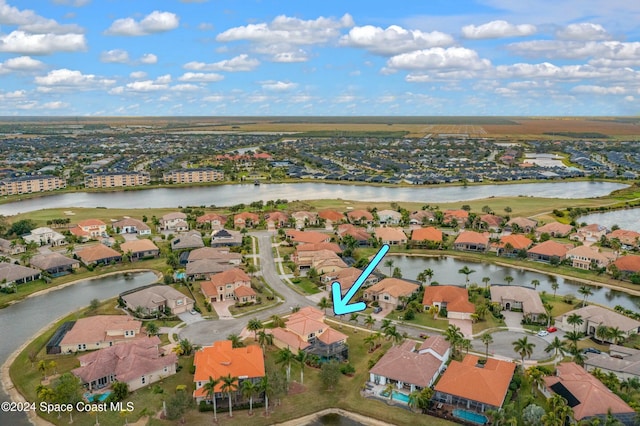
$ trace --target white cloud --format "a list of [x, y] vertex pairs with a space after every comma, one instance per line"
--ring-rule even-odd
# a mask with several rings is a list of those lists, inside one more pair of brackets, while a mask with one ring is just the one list
[[210, 31], [214, 29], [214, 28], [213, 24], [204, 22], [202, 23], [200, 23], [197, 28], [202, 31]]
[[129, 55], [127, 51], [119, 49], [114, 49], [107, 51], [103, 51], [100, 56], [100, 61], [106, 63], [129, 63]]
[[503, 20], [496, 20], [478, 26], [472, 25], [467, 25], [462, 28], [462, 36], [469, 39], [485, 39], [498, 38], [517, 37], [528, 36], [536, 33], [536, 26], [529, 24], [525, 24], [515, 25]]
[[134, 79], [141, 79], [147, 77], [147, 73], [143, 71], [133, 71], [135, 72], [131, 72], [129, 76]]
[[288, 63], [305, 62], [309, 59], [309, 55], [303, 49], [299, 49], [295, 51], [274, 53], [271, 59], [273, 62], [284, 63]]
[[137, 21], [132, 18], [127, 18], [117, 19], [104, 33], [108, 35], [131, 36], [140, 36], [169, 31], [178, 27], [179, 23], [179, 18], [175, 13], [167, 12], [154, 11], [140, 21]]
[[171, 90], [174, 91], [183, 92], [187, 92], [201, 90], [201, 87], [197, 85], [186, 83], [188, 84], [178, 84], [174, 86], [171, 87]]
[[34, 33], [53, 33], [57, 34], [72, 33], [82, 33], [83, 29], [76, 25], [62, 25], [52, 19], [45, 18], [37, 14], [32, 10], [28, 9], [22, 10], [7, 4], [5, 0], [0, 0], [0, 25], [4, 25], [19, 26], [19, 30]]
[[432, 47], [442, 47], [452, 45], [454, 41], [450, 35], [438, 31], [428, 32], [423, 32], [419, 30], [408, 30], [396, 25], [392, 25], [385, 29], [369, 25], [359, 27], [355, 27], [350, 30], [348, 34], [340, 38], [340, 45], [354, 47], [363, 48], [373, 53], [383, 55], [392, 55]]
[[593, 85], [579, 85], [572, 88], [570, 92], [591, 95], [622, 95], [626, 93], [626, 88], [619, 86], [612, 86], [608, 87]]
[[15, 102], [16, 100], [25, 99], [26, 97], [26, 91], [24, 90], [15, 90], [17, 91], [9, 92], [0, 92], [0, 101], [5, 102]]
[[102, 89], [115, 83], [115, 80], [102, 78], [92, 74], [83, 74], [79, 71], [66, 69], [51, 70], [46, 76], [37, 76], [34, 80], [38, 86], [38, 91], [43, 92], [77, 91], [82, 90], [97, 90]]
[[606, 31], [602, 25], [591, 23], [578, 23], [572, 24], [555, 32], [557, 38], [565, 40], [581, 40], [585, 41], [590, 40], [607, 40], [611, 39], [611, 35]]
[[156, 82], [160, 84], [167, 84], [171, 82], [172, 80], [172, 78], [170, 74], [166, 74], [156, 78]]
[[74, 7], [81, 7], [86, 5], [90, 3], [92, 1], [90, 0], [54, 0], [55, 5], [56, 4], [73, 6]]
[[500, 78], [515, 78], [519, 79], [538, 78], [544, 78], [566, 80], [605, 79], [612, 81], [637, 81], [640, 77], [640, 73], [630, 68], [601, 68], [588, 65], [571, 65], [557, 66], [547, 62], [534, 64], [520, 63], [509, 65], [501, 65], [496, 67], [496, 76]]
[[140, 63], [145, 64], [155, 64], [158, 62], [158, 58], [155, 54], [148, 53], [144, 54], [143, 54], [139, 60]]
[[387, 60], [386, 67], [383, 71], [387, 72], [400, 69], [407, 70], [426, 70], [430, 69], [443, 70], [450, 69], [477, 70], [485, 69], [490, 66], [490, 62], [486, 59], [481, 59], [475, 51], [461, 47], [451, 47], [445, 49], [439, 47], [435, 48], [427, 49], [402, 54], [391, 57]]
[[[585, 42], [577, 41], [545, 40], [536, 40], [517, 43], [513, 43], [507, 46], [510, 51], [518, 55], [530, 57], [543, 57], [551, 59], [579, 59], [594, 58], [595, 61], [606, 59], [617, 61], [631, 61], [631, 63], [636, 63], [640, 62], [640, 42], [600, 41], [589, 41]], [[626, 62], [620, 66], [626, 66], [630, 62]]]
[[36, 71], [43, 68], [46, 65], [42, 62], [34, 59], [28, 56], [21, 56], [17, 57], [8, 59], [0, 64], [0, 74], [6, 74], [12, 72], [25, 72]]
[[228, 72], [251, 71], [257, 67], [261, 63], [256, 59], [250, 58], [245, 53], [230, 59], [208, 64], [201, 62], [189, 62], [183, 66], [184, 69], [196, 71], [224, 71]]
[[140, 92], [150, 92], [168, 89], [168, 84], [158, 83], [157, 81], [149, 80], [142, 81], [138, 81], [126, 84], [125, 88], [127, 91]]
[[290, 82], [276, 81], [271, 80], [267, 81], [260, 82], [263, 89], [271, 91], [277, 91], [281, 92], [290, 90], [297, 87], [297, 83]]
[[69, 106], [69, 104], [61, 101], [51, 101], [53, 102], [48, 102], [41, 105], [42, 110], [43, 109], [50, 109], [54, 110], [61, 109], [65, 108]]
[[0, 35], [0, 52], [40, 55], [45, 55], [57, 52], [69, 52], [82, 51], [86, 50], [86, 43], [85, 36], [81, 34], [32, 34], [20, 30], [16, 30], [6, 35]]
[[212, 73], [199, 73], [187, 72], [177, 79], [180, 81], [205, 82], [215, 82], [223, 80], [224, 76], [220, 74]]
[[225, 96], [220, 94], [215, 94], [207, 96], [201, 99], [204, 101], [209, 102], [221, 102], [225, 100]]
[[346, 94], [344, 95], [340, 95], [334, 98], [334, 102], [337, 103], [350, 103], [355, 101], [356, 99], [357, 98], [353, 95]]
[[462, 80], [475, 78], [478, 74], [474, 71], [462, 70], [449, 70], [447, 71], [442, 71], [430, 72], [429, 74], [411, 73], [406, 76], [405, 81], [413, 83], [422, 83], [440, 81]]

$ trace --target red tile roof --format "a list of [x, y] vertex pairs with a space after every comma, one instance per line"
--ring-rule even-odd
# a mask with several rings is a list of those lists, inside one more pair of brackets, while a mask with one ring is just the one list
[[617, 267], [619, 271], [630, 272], [640, 272], [640, 256], [636, 255], [626, 255], [628, 256], [623, 256], [616, 260], [613, 264]]
[[421, 354], [413, 351], [415, 345], [414, 341], [410, 340], [399, 346], [393, 346], [385, 353], [370, 371], [370, 373], [408, 384], [412, 384], [424, 388], [429, 386], [433, 378], [437, 373], [443, 362], [430, 353], [425, 353]]
[[402, 228], [396, 227], [376, 227], [374, 233], [375, 239], [381, 239], [384, 243], [389, 241], [393, 242], [400, 241], [406, 241], [407, 237]]
[[455, 286], [447, 285], [440, 285], [438, 286], [429, 286], [425, 287], [424, 295], [422, 304], [425, 306], [431, 306], [435, 303], [446, 302], [447, 306], [446, 307], [447, 311], [454, 312], [475, 313], [475, 305], [468, 300], [469, 298], [467, 289]]
[[222, 224], [226, 223], [227, 218], [226, 216], [213, 213], [210, 213], [197, 217], [196, 222], [199, 223], [205, 223], [209, 222], [218, 221]]
[[331, 235], [314, 231], [301, 231], [290, 229], [286, 231], [287, 238], [288, 236], [292, 241], [300, 243], [314, 243], [326, 242], [330, 241]]
[[414, 229], [411, 235], [411, 241], [423, 241], [425, 240], [430, 241], [442, 242], [442, 231], [439, 230], [433, 227], [428, 227], [426, 228], [422, 228]]
[[373, 215], [369, 212], [367, 210], [363, 210], [359, 209], [361, 210], [355, 210], [349, 211], [348, 210], [347, 215], [350, 220], [358, 221], [364, 218], [365, 221], [372, 221], [373, 219]]
[[239, 298], [244, 297], [256, 296], [256, 293], [251, 287], [247, 286], [241, 286], [237, 288], [234, 291], [235, 296]]
[[531, 246], [532, 240], [522, 235], [518, 234], [510, 234], [500, 238], [500, 246], [504, 248], [507, 244], [511, 244], [511, 245], [515, 250], [519, 250], [526, 249]]
[[560, 258], [564, 258], [566, 254], [569, 249], [573, 248], [573, 245], [569, 244], [564, 244], [551, 240], [549, 240], [536, 245], [527, 251], [529, 253], [546, 256], [556, 256]]
[[455, 244], [477, 244], [488, 245], [489, 241], [489, 235], [480, 233], [473, 231], [464, 231], [459, 234], [454, 243]]
[[338, 212], [334, 210], [326, 209], [328, 210], [323, 210], [318, 213], [319, 217], [333, 222], [339, 222], [337, 221], [345, 220], [345, 217], [343, 213]]
[[130, 251], [133, 253], [148, 251], [159, 250], [159, 249], [151, 240], [147, 239], [142, 239], [138, 240], [133, 240], [122, 243], [120, 247], [124, 254]]
[[570, 233], [573, 228], [571, 225], [559, 223], [560, 222], [551, 222], [537, 228], [536, 233], [540, 234], [545, 233], [552, 234], [556, 236], [564, 236]]

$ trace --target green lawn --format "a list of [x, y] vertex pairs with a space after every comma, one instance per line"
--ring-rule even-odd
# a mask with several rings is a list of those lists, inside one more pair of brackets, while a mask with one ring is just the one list
[[504, 321], [496, 318], [490, 313], [488, 313], [483, 320], [479, 320], [472, 325], [472, 330], [474, 334], [480, 333], [484, 330], [505, 326]]
[[[433, 315], [424, 312], [416, 314], [414, 320], [402, 320], [403, 323], [419, 325], [442, 330], [446, 330], [448, 326], [448, 320], [445, 318], [440, 318], [434, 319]], [[403, 311], [396, 311], [394, 310], [385, 317], [392, 320], [398, 320], [398, 317], [403, 315]]]
[[[291, 279], [295, 286], [301, 290], [308, 295], [319, 293], [321, 291], [315, 283], [309, 279], [305, 277], [299, 277], [297, 278]], [[295, 281], [299, 280], [299, 282]]]

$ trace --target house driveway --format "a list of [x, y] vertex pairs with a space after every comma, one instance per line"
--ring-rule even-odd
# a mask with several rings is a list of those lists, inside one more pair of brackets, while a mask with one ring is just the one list
[[191, 324], [204, 320], [200, 314], [200, 313], [191, 314], [189, 311], [178, 314], [179, 319], [188, 325]]
[[472, 322], [471, 320], [459, 319], [450, 319], [452, 318], [448, 319], [449, 323], [449, 325], [454, 325], [460, 328], [461, 333], [463, 334], [465, 338], [472, 338], [473, 333], [472, 328]]
[[510, 329], [523, 329], [521, 322], [523, 318], [523, 312], [514, 312], [506, 310], [500, 311], [504, 315], [504, 319], [506, 326]]
[[390, 305], [385, 304], [385, 306], [379, 305], [383, 307], [382, 311], [378, 313], [373, 313], [371, 314], [374, 319], [379, 320], [385, 319], [387, 315], [388, 315], [394, 311], [394, 307]]
[[212, 306], [221, 320], [228, 320], [234, 318], [229, 310], [229, 307], [234, 305], [236, 301], [230, 300], [219, 302], [215, 302], [211, 303]]

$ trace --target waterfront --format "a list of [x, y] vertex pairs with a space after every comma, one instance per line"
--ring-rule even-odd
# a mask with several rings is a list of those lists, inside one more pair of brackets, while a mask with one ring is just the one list
[[143, 189], [118, 192], [79, 192], [50, 195], [0, 205], [0, 214], [8, 216], [37, 210], [55, 208], [101, 207], [118, 208], [156, 208], [186, 206], [228, 206], [260, 200], [264, 201], [281, 199], [294, 200], [333, 199], [379, 202], [416, 202], [433, 203], [465, 201], [495, 197], [519, 197], [517, 196], [573, 199], [605, 196], [628, 185], [610, 182], [581, 182], [538, 183], [497, 185], [449, 186], [392, 187], [380, 186], [334, 184], [310, 182], [304, 183], [266, 184], [257, 186], [252, 184], [239, 184], [191, 187]]
[[636, 208], [628, 208], [630, 209], [625, 209], [599, 213], [593, 213], [577, 218], [575, 222], [579, 224], [584, 222], [588, 224], [596, 223], [605, 226], [610, 229], [614, 225], [618, 225], [621, 229], [630, 230], [637, 232], [640, 232], [640, 209]]

